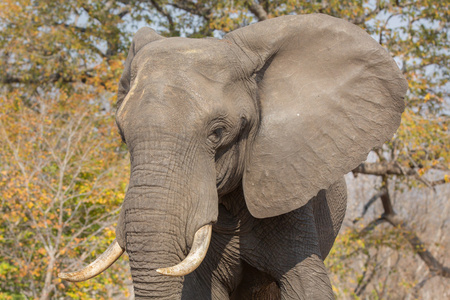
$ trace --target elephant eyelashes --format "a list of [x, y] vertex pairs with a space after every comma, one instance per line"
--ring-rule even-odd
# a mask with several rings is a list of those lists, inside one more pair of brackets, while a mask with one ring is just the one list
[[209, 140], [215, 144], [217, 144], [222, 140], [224, 128], [220, 127], [220, 128], [215, 129], [208, 137]]

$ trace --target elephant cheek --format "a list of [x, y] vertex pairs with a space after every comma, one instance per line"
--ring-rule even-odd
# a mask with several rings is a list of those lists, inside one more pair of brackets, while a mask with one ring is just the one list
[[218, 195], [222, 196], [232, 191], [238, 187], [241, 182], [242, 176], [244, 169], [244, 155], [240, 155], [243, 151], [243, 147], [242, 142], [233, 144], [233, 145], [227, 149], [220, 152], [216, 156], [216, 175], [217, 179], [216, 182]]

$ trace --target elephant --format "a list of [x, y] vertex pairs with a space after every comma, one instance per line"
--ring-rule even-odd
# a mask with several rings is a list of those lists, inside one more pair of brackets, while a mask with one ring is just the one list
[[97, 275], [107, 268], [125, 251], [128, 255], [136, 299], [335, 299], [324, 263], [342, 224], [346, 208], [347, 193], [344, 175], [364, 161], [370, 151], [392, 138], [401, 121], [407, 84], [398, 67], [387, 51], [362, 29], [344, 20], [321, 14], [280, 16], [235, 30], [219, 38], [196, 39], [177, 37], [165, 38], [149, 28], [141, 28], [134, 36], [119, 84], [117, 102], [116, 121], [119, 132], [130, 153], [130, 179], [116, 229], [116, 239], [106, 252], [81, 271], [58, 274], [61, 278], [71, 281], [82, 281]]

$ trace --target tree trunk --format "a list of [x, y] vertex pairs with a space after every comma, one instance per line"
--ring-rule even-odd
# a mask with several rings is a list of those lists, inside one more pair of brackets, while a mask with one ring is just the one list
[[44, 287], [41, 295], [40, 300], [49, 300], [51, 291], [54, 289], [54, 285], [52, 284], [53, 274], [53, 269], [55, 265], [55, 261], [56, 261], [54, 254], [50, 254], [49, 264], [48, 264], [45, 277]]

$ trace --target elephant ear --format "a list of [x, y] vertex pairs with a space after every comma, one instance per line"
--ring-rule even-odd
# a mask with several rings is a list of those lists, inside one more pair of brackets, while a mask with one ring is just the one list
[[368, 152], [391, 138], [400, 124], [407, 84], [396, 64], [387, 51], [360, 28], [345, 21], [325, 15], [315, 14], [300, 16], [288, 16], [272, 19], [233, 31], [223, 38], [236, 44], [241, 66], [247, 75], [256, 77], [261, 119], [259, 128], [248, 155], [243, 180], [243, 186], [248, 209], [254, 217], [261, 218], [276, 216], [297, 209], [305, 204], [321, 190], [327, 188], [366, 159]]
[[131, 73], [131, 65], [134, 58], [137, 53], [146, 45], [157, 40], [163, 39], [165, 38], [159, 35], [152, 29], [147, 27], [142, 27], [144, 28], [139, 29], [134, 36], [132, 43], [129, 50], [127, 58], [125, 62], [124, 69], [123, 73], [119, 82], [118, 92], [117, 103], [116, 107], [119, 108], [124, 99], [128, 93], [130, 89]]

